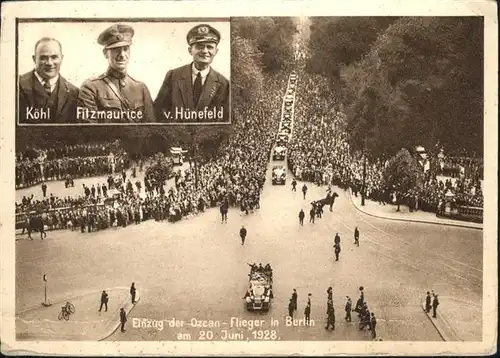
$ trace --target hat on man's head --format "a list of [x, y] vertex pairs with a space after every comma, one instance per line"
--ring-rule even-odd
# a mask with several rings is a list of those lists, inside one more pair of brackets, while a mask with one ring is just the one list
[[190, 46], [195, 43], [206, 42], [213, 42], [217, 44], [219, 43], [221, 37], [220, 32], [213, 27], [207, 24], [201, 24], [192, 28], [188, 33], [186, 37], [187, 41]]
[[103, 31], [99, 36], [97, 42], [102, 45], [107, 49], [128, 46], [132, 45], [132, 38], [134, 35], [134, 31], [132, 27], [128, 25], [119, 24], [115, 24]]

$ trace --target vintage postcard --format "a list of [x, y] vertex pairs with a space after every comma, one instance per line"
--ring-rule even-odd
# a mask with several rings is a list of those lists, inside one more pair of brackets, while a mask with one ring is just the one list
[[1, 334], [3, 354], [114, 355], [426, 355], [488, 355], [496, 351], [498, 304], [497, 290], [498, 50], [496, 4], [489, 2], [443, 1], [433, 2], [215, 1], [14, 2], [2, 4], [1, 39], [1, 234]]

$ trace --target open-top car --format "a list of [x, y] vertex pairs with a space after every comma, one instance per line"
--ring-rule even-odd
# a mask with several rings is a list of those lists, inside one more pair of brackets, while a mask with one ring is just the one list
[[279, 161], [285, 160], [286, 150], [286, 149], [287, 148], [278, 146], [274, 148], [272, 160]]
[[280, 133], [284, 133], [289, 134], [291, 133], [291, 130], [290, 125], [284, 124], [286, 125], [282, 124], [280, 128]]
[[289, 133], [283, 132], [279, 132], [277, 136], [276, 142], [278, 145], [279, 146], [283, 146], [287, 144], [289, 140], [290, 136]]
[[244, 298], [247, 310], [252, 311], [260, 310], [263, 311], [267, 311], [270, 309], [271, 301], [273, 297], [272, 288], [272, 270], [269, 264], [264, 267], [257, 267], [257, 265], [253, 264], [249, 275], [249, 286], [245, 295]]
[[286, 183], [286, 171], [283, 165], [277, 165], [273, 166], [272, 175], [272, 184], [275, 185], [285, 185]]

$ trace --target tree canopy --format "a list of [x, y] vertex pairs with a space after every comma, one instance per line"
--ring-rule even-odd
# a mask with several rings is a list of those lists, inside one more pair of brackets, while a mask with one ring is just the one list
[[406, 195], [411, 191], [421, 187], [423, 178], [423, 173], [422, 169], [414, 157], [412, 157], [408, 150], [403, 148], [393, 157], [388, 162], [388, 164], [383, 173], [384, 187], [390, 192], [394, 192], [399, 197]]
[[451, 153], [461, 150], [470, 155], [482, 156], [483, 132], [483, 20], [479, 17], [416, 17], [390, 18], [313, 18], [310, 43], [312, 55], [308, 70], [321, 73], [341, 83], [343, 101], [346, 108], [351, 145], [359, 150], [365, 146], [375, 155], [393, 156], [400, 148], [421, 145], [432, 151], [438, 146]]

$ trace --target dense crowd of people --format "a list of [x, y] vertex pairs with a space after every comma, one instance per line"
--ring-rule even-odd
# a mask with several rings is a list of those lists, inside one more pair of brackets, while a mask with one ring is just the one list
[[[295, 108], [295, 117], [294, 134], [290, 143], [288, 155], [289, 167], [298, 179], [321, 184], [334, 184], [344, 188], [351, 188], [355, 195], [362, 191], [364, 160], [362, 155], [351, 150], [347, 140], [346, 118], [339, 100], [331, 94], [327, 80], [321, 76], [302, 73], [299, 80], [297, 100]], [[383, 176], [386, 160], [366, 160], [365, 192], [366, 196], [382, 204], [389, 202], [397, 202], [409, 205], [411, 210], [421, 209], [426, 211], [437, 212], [443, 204], [445, 194], [449, 192], [454, 193], [453, 204], [457, 206], [465, 206], [482, 207], [483, 201], [481, 182], [483, 167], [482, 160], [463, 157], [442, 157], [437, 165], [427, 172], [422, 187], [396, 199], [395, 193], [388, 192], [384, 186]], [[456, 168], [450, 172], [457, 172], [454, 179], [443, 180], [439, 176], [446, 175], [449, 168]], [[437, 154], [433, 158], [437, 162]]]
[[115, 142], [108, 145], [99, 144], [91, 145], [82, 145], [55, 147], [43, 150], [39, 149], [30, 149], [16, 154], [15, 184], [17, 188], [25, 188], [39, 183], [44, 181], [55, 180], [60, 180], [111, 174], [114, 171], [120, 171], [129, 167], [129, 161], [127, 153], [122, 150]]
[[[100, 184], [101, 190], [90, 191], [74, 199], [50, 197], [40, 201], [31, 201], [25, 197], [24, 203], [16, 203], [17, 213], [35, 211], [44, 212], [46, 222], [55, 223], [50, 228], [72, 228], [81, 227], [82, 231], [92, 231], [115, 226], [124, 226], [133, 222], [138, 223], [148, 219], [176, 221], [183, 217], [204, 211], [208, 207], [214, 207], [222, 205], [237, 207], [246, 214], [260, 207], [260, 194], [264, 184], [267, 166], [279, 122], [281, 103], [287, 78], [270, 77], [266, 86], [266, 92], [260, 95], [266, 101], [258, 99], [245, 107], [237, 109], [233, 114], [234, 122], [234, 133], [215, 156], [198, 164], [198, 186], [193, 171], [189, 169], [183, 173], [177, 172], [175, 176], [175, 185], [167, 189], [164, 183], [150, 176], [143, 182], [132, 178], [118, 186], [121, 195], [113, 200], [107, 200], [102, 188], [105, 184]], [[93, 175], [108, 174], [104, 172]]]

